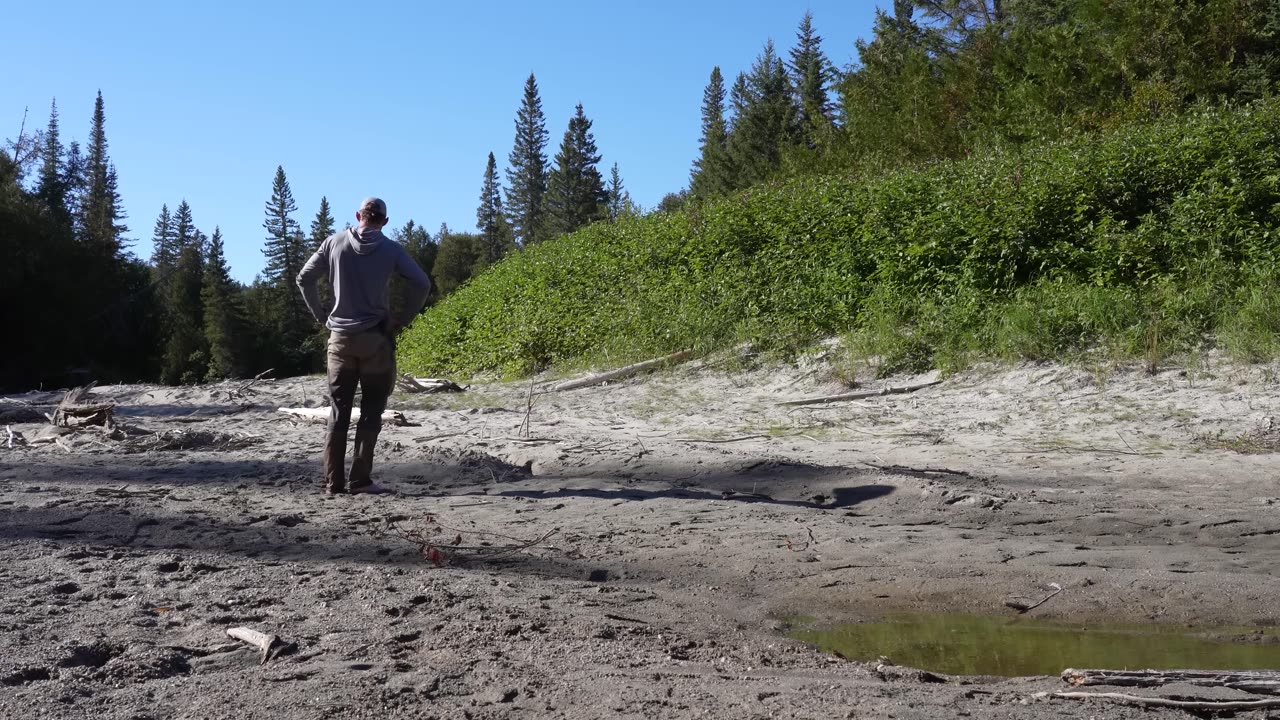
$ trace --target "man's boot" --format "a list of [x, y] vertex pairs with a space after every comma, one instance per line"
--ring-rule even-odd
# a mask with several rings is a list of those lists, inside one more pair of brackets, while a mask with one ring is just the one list
[[357, 427], [355, 438], [352, 466], [350, 476], [349, 490], [350, 494], [360, 494], [364, 493], [379, 494], [386, 492], [384, 488], [373, 483], [371, 477], [374, 451], [379, 431], [365, 429]]
[[342, 494], [347, 493], [347, 486], [345, 478], [345, 455], [347, 439], [345, 429], [340, 433], [330, 429], [323, 455], [324, 473], [327, 495]]

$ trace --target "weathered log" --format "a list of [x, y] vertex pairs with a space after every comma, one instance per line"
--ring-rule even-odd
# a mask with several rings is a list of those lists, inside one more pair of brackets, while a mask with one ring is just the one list
[[691, 358], [693, 354], [691, 350], [685, 350], [666, 356], [630, 365], [610, 371], [559, 383], [550, 387], [547, 391], [554, 392], [576, 389], [595, 385], [614, 380], [625, 378], [670, 364], [683, 362]]
[[1134, 670], [1070, 669], [1062, 671], [1062, 680], [1074, 686], [1156, 687], [1177, 683], [1205, 687], [1222, 687], [1264, 695], [1280, 695], [1280, 671], [1217, 671], [1195, 670]]
[[941, 379], [929, 382], [899, 387], [887, 387], [877, 391], [866, 391], [825, 396], [780, 402], [779, 406], [796, 406], [816, 404], [825, 404], [835, 402], [854, 400], [887, 395], [908, 393], [940, 384]]
[[1194, 711], [1231, 711], [1261, 709], [1280, 707], [1280, 698], [1270, 698], [1255, 700], [1221, 701], [1197, 700], [1180, 700], [1168, 698], [1139, 696], [1119, 693], [1062, 692], [1064, 693], [1037, 693], [1032, 697], [1089, 700], [1106, 700], [1139, 707], [1163, 707]]

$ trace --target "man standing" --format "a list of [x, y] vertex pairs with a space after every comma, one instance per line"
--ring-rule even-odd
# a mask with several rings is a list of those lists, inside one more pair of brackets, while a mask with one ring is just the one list
[[[386, 205], [380, 198], [366, 198], [355, 215], [359, 226], [343, 230], [326, 239], [300, 272], [296, 281], [313, 316], [330, 330], [327, 351], [327, 374], [331, 403], [327, 439], [323, 458], [327, 494], [385, 493], [385, 489], [373, 483], [371, 476], [374, 448], [381, 426], [381, 417], [395, 382], [395, 335], [419, 313], [431, 289], [430, 279], [400, 244], [388, 239], [381, 231], [388, 221]], [[394, 318], [389, 307], [388, 281], [393, 271], [403, 276], [412, 287], [403, 316]], [[356, 430], [353, 459], [348, 482], [344, 472], [347, 436], [357, 382], [362, 390], [361, 413]], [[316, 285], [321, 276], [327, 276], [335, 296], [334, 307], [326, 315]]]

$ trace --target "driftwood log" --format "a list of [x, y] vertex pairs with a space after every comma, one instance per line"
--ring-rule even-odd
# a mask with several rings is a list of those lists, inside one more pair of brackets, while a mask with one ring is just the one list
[[398, 388], [405, 392], [415, 394], [449, 392], [465, 392], [464, 388], [450, 380], [441, 378], [415, 378], [406, 374], [401, 374], [397, 379], [396, 384]]
[[1063, 670], [1061, 677], [1064, 681], [1074, 686], [1106, 686], [1151, 688], [1176, 683], [1204, 687], [1223, 687], [1263, 695], [1280, 695], [1280, 671], [1265, 670], [1261, 671], [1152, 670], [1134, 670], [1070, 669]]
[[1062, 692], [1058, 693], [1038, 693], [1033, 696], [1038, 698], [1092, 700], [1105, 700], [1138, 707], [1152, 707], [1175, 708], [1189, 711], [1228, 712], [1244, 710], [1263, 709], [1280, 707], [1280, 698], [1267, 698], [1255, 700], [1238, 700], [1220, 701], [1198, 700], [1183, 700], [1159, 697], [1140, 696], [1118, 693]]
[[52, 424], [59, 427], [76, 427], [88, 425], [100, 425], [110, 428], [114, 423], [113, 413], [114, 403], [95, 403], [88, 400], [89, 394], [97, 383], [91, 383], [85, 386], [74, 388], [66, 393], [52, 415], [47, 416]]
[[861, 399], [887, 395], [908, 393], [941, 384], [940, 380], [899, 387], [887, 387], [877, 391], [864, 391], [817, 397], [780, 402], [779, 406], [795, 406], [820, 404]]
[[668, 365], [686, 361], [691, 358], [693, 354], [691, 350], [685, 350], [666, 356], [630, 365], [610, 371], [558, 383], [546, 390], [550, 392], [566, 391], [595, 385], [614, 380], [630, 377], [636, 374]]

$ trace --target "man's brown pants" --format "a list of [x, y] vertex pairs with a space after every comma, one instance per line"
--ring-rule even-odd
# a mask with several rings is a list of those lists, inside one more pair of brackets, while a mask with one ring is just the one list
[[[370, 485], [374, 450], [387, 400], [394, 386], [395, 360], [394, 344], [388, 336], [378, 329], [353, 334], [331, 333], [327, 348], [327, 373], [331, 404], [324, 458], [326, 488], [332, 492], [341, 492]], [[347, 438], [357, 382], [361, 390], [360, 418], [357, 423], [353, 459], [348, 482], [344, 472]]]

